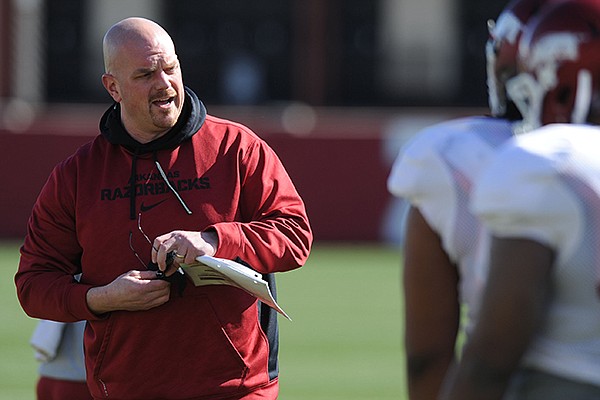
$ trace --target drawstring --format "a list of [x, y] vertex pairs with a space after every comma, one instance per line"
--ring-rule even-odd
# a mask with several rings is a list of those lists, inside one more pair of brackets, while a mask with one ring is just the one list
[[131, 171], [130, 182], [131, 193], [130, 198], [130, 220], [135, 220], [137, 216], [136, 213], [136, 191], [137, 193], [136, 184], [136, 178], [137, 172], [136, 174], [137, 158], [137, 149], [133, 154]]
[[158, 160], [156, 151], [153, 153], [154, 157], [154, 162], [161, 176], [166, 184], [178, 200], [188, 215], [192, 215], [192, 211], [189, 208], [176, 190], [171, 184], [168, 179], [168, 178], [160, 164]]
[[[130, 219], [134, 221], [137, 217], [136, 196], [137, 196], [136, 179], [137, 171], [136, 173], [137, 165], [138, 153], [137, 149], [133, 154], [131, 172], [131, 174], [129, 182], [131, 190], [130, 201]], [[192, 212], [181, 197], [174, 187], [170, 183], [166, 174], [160, 164], [155, 150], [154, 154], [154, 162], [162, 178], [168, 187], [172, 192], [178, 200], [188, 215], [192, 215]]]

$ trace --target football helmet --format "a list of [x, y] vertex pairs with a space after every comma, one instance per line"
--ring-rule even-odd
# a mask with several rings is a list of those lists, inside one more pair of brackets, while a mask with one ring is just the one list
[[523, 117], [521, 131], [527, 131], [551, 123], [581, 123], [598, 121], [600, 85], [600, 0], [565, 0], [547, 7], [524, 28], [518, 50], [519, 74], [507, 82], [507, 90], [511, 99], [517, 106]]
[[507, 81], [517, 74], [517, 54], [518, 42], [523, 28], [527, 21], [546, 4], [553, 0], [513, 0], [503, 9], [496, 21], [488, 20], [488, 29], [489, 35], [486, 45], [487, 82], [489, 107], [492, 115], [497, 117], [506, 115], [508, 106], [508, 100], [505, 86]]

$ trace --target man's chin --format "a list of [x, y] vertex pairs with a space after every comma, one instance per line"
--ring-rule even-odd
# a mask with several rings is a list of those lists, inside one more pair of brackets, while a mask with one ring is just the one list
[[173, 127], [177, 122], [179, 115], [176, 109], [173, 109], [168, 112], [154, 113], [152, 118], [155, 126], [165, 129], [169, 129]]

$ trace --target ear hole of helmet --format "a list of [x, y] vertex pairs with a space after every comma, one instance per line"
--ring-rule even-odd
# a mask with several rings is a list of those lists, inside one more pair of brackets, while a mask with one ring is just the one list
[[570, 87], [566, 86], [561, 86], [556, 89], [556, 100], [559, 105], [564, 106], [568, 106], [571, 104], [572, 100], [572, 91]]
[[590, 105], [590, 109], [588, 117], [588, 122], [592, 124], [599, 125], [600, 125], [600, 97], [597, 96], [599, 95], [594, 95]]
[[544, 125], [552, 123], [566, 123], [570, 122], [570, 111], [572, 108], [572, 103], [570, 102], [572, 91], [568, 86], [562, 86], [555, 88], [547, 93], [544, 100], [544, 104], [540, 110], [541, 114], [541, 124]]

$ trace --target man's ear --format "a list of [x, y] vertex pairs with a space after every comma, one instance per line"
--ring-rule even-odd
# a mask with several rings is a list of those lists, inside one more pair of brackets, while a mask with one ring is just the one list
[[102, 81], [103, 85], [115, 102], [119, 103], [122, 98], [120, 94], [118, 82], [113, 75], [106, 73], [102, 75]]

